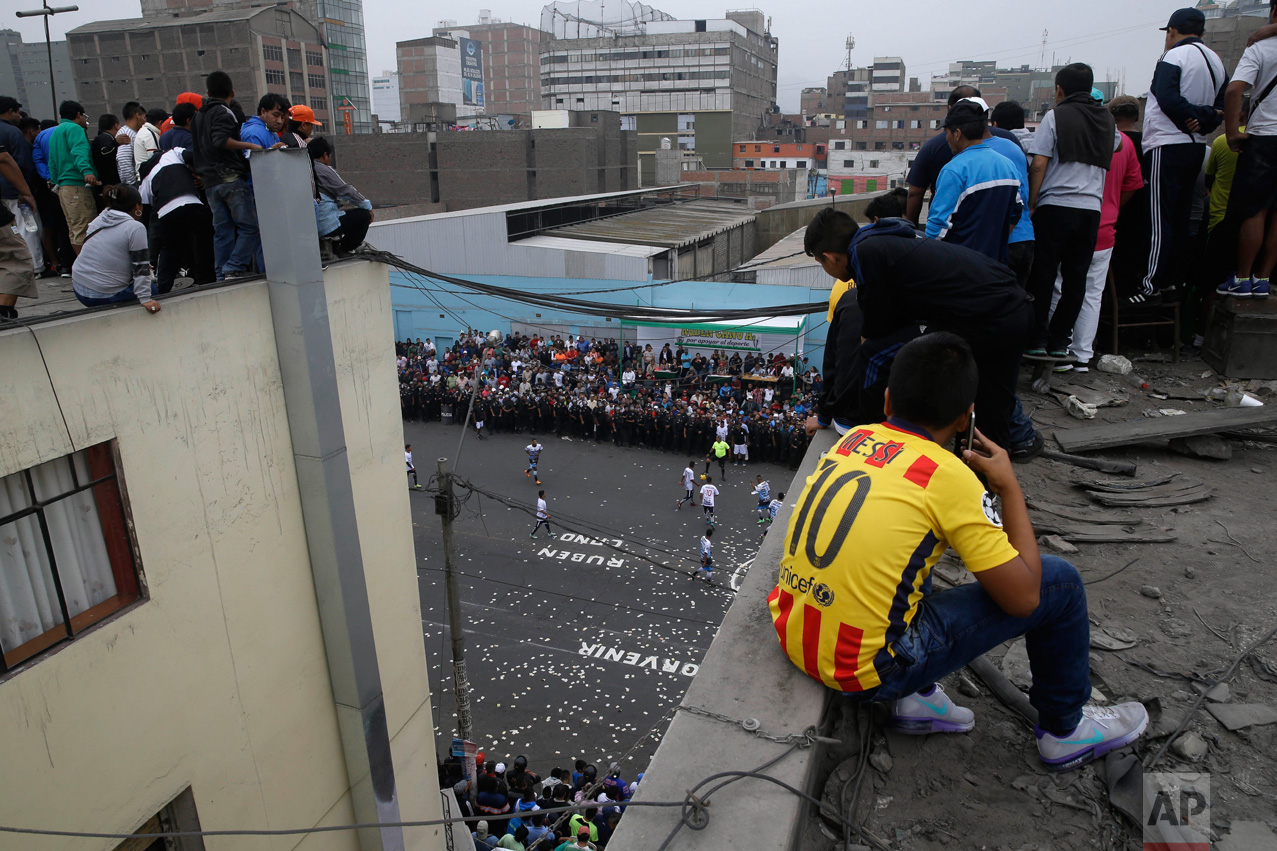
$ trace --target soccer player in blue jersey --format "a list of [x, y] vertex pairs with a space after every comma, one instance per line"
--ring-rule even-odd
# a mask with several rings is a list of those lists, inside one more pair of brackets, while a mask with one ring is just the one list
[[538, 472], [538, 461], [543, 447], [534, 437], [531, 443], [524, 448], [528, 458], [528, 467], [525, 471], [525, 477], [530, 477], [534, 479], [536, 484], [541, 484]]

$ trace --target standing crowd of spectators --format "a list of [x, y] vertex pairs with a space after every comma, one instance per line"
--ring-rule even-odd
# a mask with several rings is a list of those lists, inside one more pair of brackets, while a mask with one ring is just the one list
[[[644, 775], [640, 772], [632, 783], [625, 782], [614, 764], [601, 779], [597, 767], [577, 758], [572, 769], [553, 767], [546, 778], [529, 769], [527, 757], [520, 755], [509, 762], [493, 761], [480, 752], [476, 759], [476, 778], [466, 778], [463, 763], [455, 756], [439, 761], [440, 788], [451, 788], [466, 819], [476, 851], [498, 848], [514, 851], [565, 851], [572, 849], [599, 851], [606, 848], [625, 810], [625, 804], [637, 790]], [[576, 804], [588, 804], [577, 811], [545, 812]]]
[[823, 386], [819, 373], [802, 358], [770, 354], [712, 352], [710, 356], [666, 345], [657, 353], [651, 346], [605, 340], [514, 333], [497, 345], [471, 329], [441, 353], [431, 340], [402, 341], [396, 344], [403, 416], [407, 420], [466, 422], [484, 423], [484, 431], [525, 432], [662, 450], [694, 458], [705, 456], [720, 432], [734, 446], [746, 447], [740, 462], [763, 461], [797, 467], [810, 441], [803, 424]]
[[258, 101], [256, 114], [246, 117], [237, 101], [231, 76], [221, 70], [206, 75], [206, 93], [181, 93], [171, 111], [128, 101], [119, 114], [100, 115], [95, 136], [82, 106], [72, 99], [61, 102], [58, 122], [31, 119], [16, 98], [0, 95], [0, 199], [0, 320], [17, 318], [17, 298], [38, 298], [36, 278], [70, 277], [76, 297], [85, 305], [141, 301], [153, 314], [161, 308], [154, 295], [170, 292], [180, 276], [196, 286], [265, 272], [249, 157], [281, 148], [306, 148], [311, 162], [311, 184], [318, 234], [338, 252], [349, 253], [362, 243], [372, 219], [372, 204], [332, 168], [333, 141], [313, 133], [322, 126], [308, 106], [293, 106], [283, 94], [267, 93]]

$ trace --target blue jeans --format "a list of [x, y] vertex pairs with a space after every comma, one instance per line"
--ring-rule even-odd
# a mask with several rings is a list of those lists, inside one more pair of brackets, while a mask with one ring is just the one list
[[212, 186], [206, 189], [207, 200], [213, 216], [214, 232], [214, 260], [218, 279], [247, 272], [261, 245], [253, 192], [246, 180], [238, 180]]
[[1008, 449], [1022, 445], [1030, 444], [1036, 436], [1036, 431], [1031, 420], [1026, 414], [1017, 394], [1014, 409], [1012, 413], [1010, 427], [1011, 440]]
[[79, 291], [75, 293], [77, 299], [84, 305], [90, 307], [120, 303], [137, 303], [138, 300], [134, 292], [133, 286], [131, 283], [130, 286], [109, 297], [92, 297], [80, 294]]
[[1043, 555], [1040, 605], [1028, 618], [1014, 618], [1002, 610], [977, 582], [925, 595], [910, 627], [893, 646], [896, 655], [879, 670], [882, 685], [868, 692], [847, 695], [853, 699], [880, 701], [894, 700], [924, 689], [1004, 642], [1024, 634], [1033, 680], [1028, 700], [1039, 711], [1039, 727], [1059, 736], [1075, 730], [1091, 693], [1088, 608], [1081, 578], [1075, 567], [1058, 556]]

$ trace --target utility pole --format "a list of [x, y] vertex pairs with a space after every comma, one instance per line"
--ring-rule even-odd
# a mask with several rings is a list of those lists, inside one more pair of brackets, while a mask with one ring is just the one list
[[465, 641], [456, 572], [456, 557], [452, 523], [456, 513], [452, 474], [448, 468], [447, 459], [441, 458], [437, 460], [439, 479], [439, 492], [436, 496], [436, 514], [440, 515], [442, 523], [445, 569], [445, 584], [447, 600], [449, 629], [452, 647], [454, 682], [454, 694], [457, 709], [459, 736], [464, 741], [473, 741], [468, 679], [465, 658]]
[[59, 106], [56, 94], [56, 85], [51, 47], [51, 40], [49, 20], [54, 14], [79, 11], [78, 5], [74, 5], [53, 7], [48, 5], [48, 0], [43, 0], [41, 9], [15, 12], [18, 18], [39, 16], [43, 17], [50, 77], [50, 85], [53, 113], [53, 120], [59, 120]]

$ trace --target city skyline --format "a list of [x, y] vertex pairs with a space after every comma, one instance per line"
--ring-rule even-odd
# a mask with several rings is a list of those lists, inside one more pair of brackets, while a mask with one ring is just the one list
[[[943, 72], [949, 63], [965, 59], [994, 59], [1002, 67], [1083, 61], [1093, 66], [1097, 78], [1120, 80], [1123, 93], [1144, 94], [1163, 44], [1159, 29], [1174, 9], [1191, 4], [1188, 0], [1083, 0], [1050, 8], [1008, 0], [990, 0], [979, 7], [979, 17], [969, 14], [936, 15], [934, 5], [922, 3], [891, 4], [888, 11], [871, 9], [829, 22], [825, 6], [811, 0], [801, 0], [761, 11], [772, 19], [772, 32], [780, 41], [778, 102], [784, 112], [797, 112], [802, 88], [823, 86], [827, 77], [846, 63], [845, 36], [855, 36], [854, 65], [869, 65], [875, 55], [901, 55], [910, 77], [918, 77], [925, 87], [932, 74]], [[403, 0], [370, 0], [364, 4], [368, 69], [395, 68], [395, 42], [412, 37], [426, 37], [442, 18], [453, 18], [460, 26], [477, 21], [480, 7], [505, 21], [538, 25], [542, 2], [492, 0], [471, 7], [441, 7], [428, 18], [412, 14], [420, 7]], [[53, 39], [63, 39], [67, 30], [93, 21], [140, 16], [139, 0], [102, 0], [51, 20]], [[685, 0], [655, 5], [678, 18], [721, 18], [731, 4], [718, 0]], [[42, 23], [36, 20], [13, 18], [3, 24], [19, 31], [27, 42], [43, 41]], [[1042, 30], [1049, 33], [1043, 57]]]

